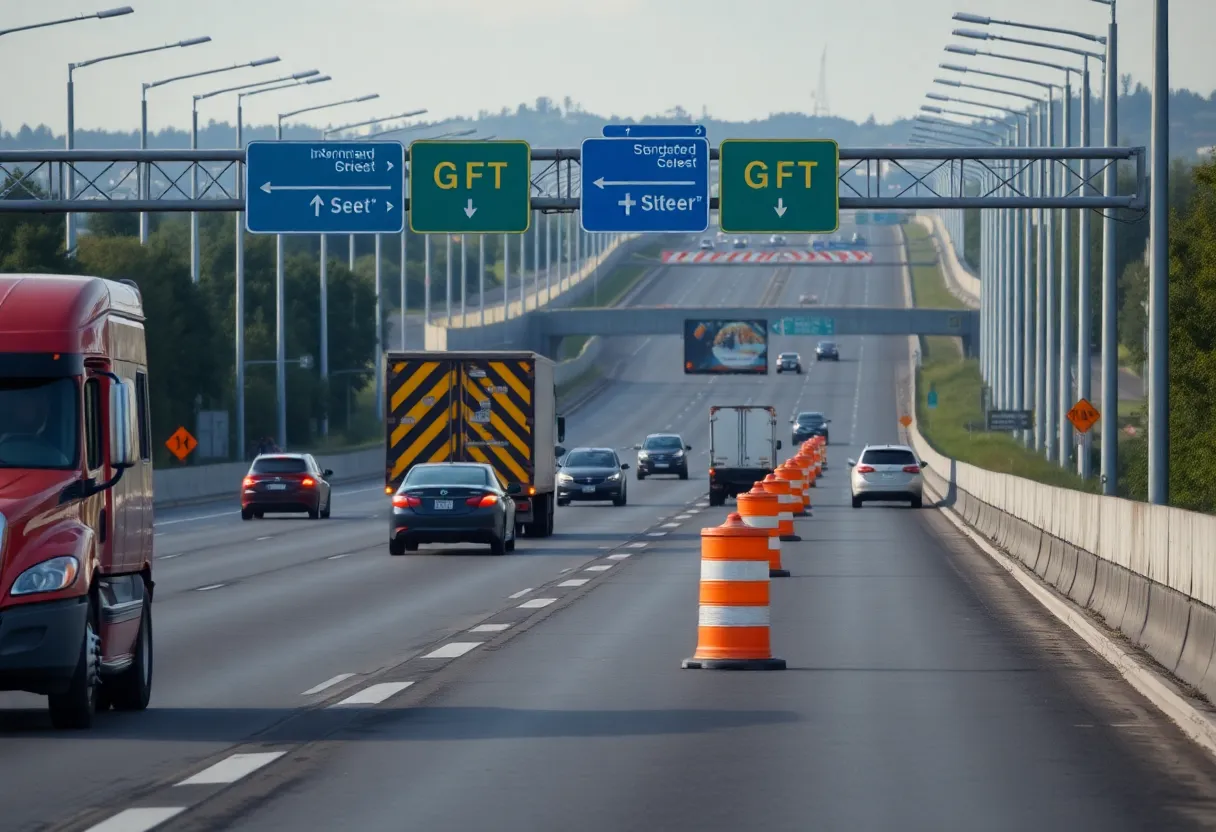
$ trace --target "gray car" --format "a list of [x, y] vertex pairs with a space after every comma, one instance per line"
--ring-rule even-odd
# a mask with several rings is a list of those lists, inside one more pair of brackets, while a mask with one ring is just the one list
[[557, 475], [557, 504], [564, 506], [573, 501], [610, 501], [618, 507], [627, 503], [627, 483], [622, 471], [629, 469], [630, 465], [621, 462], [615, 450], [606, 447], [592, 448], [571, 449], [565, 456]]
[[399, 556], [408, 551], [417, 551], [420, 543], [478, 543], [490, 545], [492, 554], [499, 555], [515, 550], [515, 504], [511, 496], [520, 492], [520, 486], [514, 483], [504, 488], [491, 466], [479, 463], [424, 463], [411, 468], [392, 499], [389, 546], [391, 556]]

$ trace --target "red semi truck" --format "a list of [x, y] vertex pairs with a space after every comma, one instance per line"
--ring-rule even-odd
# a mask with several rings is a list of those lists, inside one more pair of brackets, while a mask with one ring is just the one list
[[26, 691], [47, 696], [52, 723], [59, 728], [88, 728], [99, 709], [142, 710], [148, 706], [152, 677], [152, 624], [153, 480], [144, 317], [140, 292], [133, 282], [74, 276], [0, 274], [0, 690]]

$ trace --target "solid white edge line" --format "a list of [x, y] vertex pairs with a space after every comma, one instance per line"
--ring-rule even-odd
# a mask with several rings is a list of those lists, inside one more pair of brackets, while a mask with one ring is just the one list
[[533, 588], [526, 588], [526, 589], [519, 591], [508, 596], [509, 599], [517, 599], [527, 594], [533, 590]]
[[939, 512], [1002, 568], [1009, 572], [1020, 585], [1045, 608], [1082, 638], [1097, 654], [1114, 667], [1127, 682], [1176, 724], [1191, 739], [1211, 754], [1216, 754], [1216, 719], [1200, 710], [1182, 694], [1174, 683], [1153, 668], [1145, 665], [1141, 660], [1091, 623], [1085, 615], [1029, 575], [1019, 563], [991, 545], [983, 536], [972, 529], [952, 510], [940, 507]]
[[192, 776], [175, 784], [174, 786], [231, 784], [255, 772], [285, 755], [285, 751], [278, 752], [236, 753]]
[[510, 628], [512, 624], [491, 623], [479, 625], [469, 630], [469, 632], [475, 633], [482, 632], [500, 632]]
[[196, 588], [196, 591], [202, 592], [209, 591], [227, 586], [223, 583], [218, 583]]
[[443, 645], [427, 654], [419, 657], [423, 659], [446, 659], [457, 658], [469, 652], [484, 643], [479, 642], [451, 642]]
[[335, 676], [303, 692], [300, 696], [308, 696], [317, 694], [346, 680], [355, 676], [351, 673], [343, 673]]
[[590, 579], [572, 579], [562, 582], [557, 585], [559, 587], [578, 587], [584, 585], [590, 581]]
[[518, 608], [527, 609], [540, 609], [553, 603], [558, 599], [552, 598], [535, 598], [520, 604]]
[[188, 807], [143, 807], [126, 809], [87, 829], [86, 832], [147, 832], [185, 811]]
[[392, 682], [375, 684], [363, 689], [329, 707], [333, 708], [357, 705], [374, 705], [379, 704], [391, 697], [413, 685], [413, 681], [406, 682]]

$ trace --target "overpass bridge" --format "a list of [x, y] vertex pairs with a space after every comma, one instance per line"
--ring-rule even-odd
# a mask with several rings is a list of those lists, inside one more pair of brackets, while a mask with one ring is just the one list
[[972, 356], [979, 332], [979, 310], [861, 306], [839, 307], [820, 306], [712, 307], [661, 307], [542, 309], [532, 313], [533, 335], [548, 355], [555, 355], [561, 338], [574, 335], [626, 336], [683, 335], [684, 321], [691, 318], [768, 320], [770, 326], [785, 318], [818, 318], [816, 331], [826, 337], [858, 335], [932, 335], [961, 337], [965, 354]]

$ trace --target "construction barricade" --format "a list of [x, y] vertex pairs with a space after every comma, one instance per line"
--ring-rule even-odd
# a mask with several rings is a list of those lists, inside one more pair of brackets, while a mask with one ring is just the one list
[[803, 504], [803, 516], [811, 516], [811, 500], [810, 489], [815, 487], [816, 474], [812, 458], [801, 451], [786, 464], [792, 464], [800, 469], [803, 473], [805, 485], [802, 496]]
[[769, 577], [789, 577], [789, 571], [783, 568], [781, 558], [781, 544], [779, 528], [780, 501], [778, 495], [763, 490], [762, 483], [756, 482], [750, 492], [742, 493], [736, 496], [738, 513], [746, 524], [754, 528], [766, 530], [768, 537], [768, 546], [770, 554]]
[[786, 660], [772, 657], [770, 631], [770, 583], [768, 574], [770, 559], [767, 531], [747, 524], [739, 514], [731, 513], [723, 526], [701, 529], [701, 566], [697, 645], [694, 656], [681, 662], [684, 669], [755, 670], [786, 670]]
[[802, 539], [794, 532], [793, 517], [798, 500], [791, 492], [789, 482], [779, 478], [773, 474], [767, 474], [761, 485], [764, 490], [777, 495], [779, 499], [779, 537], [782, 542], [796, 542]]

